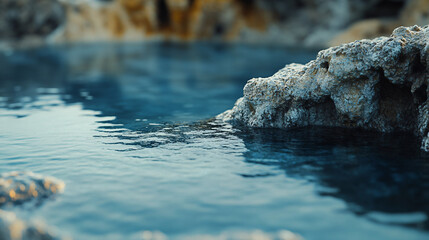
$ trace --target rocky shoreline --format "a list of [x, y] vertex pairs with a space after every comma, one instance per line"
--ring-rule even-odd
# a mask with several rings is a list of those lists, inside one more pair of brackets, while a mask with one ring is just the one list
[[372, 40], [361, 40], [320, 51], [316, 59], [304, 65], [298, 64], [291, 64], [282, 69], [272, 76], [267, 78], [257, 78], [249, 80], [244, 89], [244, 96], [237, 101], [234, 107], [219, 116], [223, 120], [236, 124], [241, 124], [252, 127], [265, 127], [286, 129], [313, 126], [339, 127], [365, 129], [374, 130], [382, 132], [393, 132], [398, 131], [411, 132], [422, 139], [422, 149], [429, 152], [429, 111], [428, 107], [429, 39], [429, 27], [398, 27], [390, 37], [382, 37]]

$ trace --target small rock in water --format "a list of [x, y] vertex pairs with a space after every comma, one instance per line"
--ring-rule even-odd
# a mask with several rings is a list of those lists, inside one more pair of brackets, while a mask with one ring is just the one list
[[[261, 230], [250, 230], [244, 231], [226, 231], [219, 234], [198, 234], [182, 235], [174, 238], [174, 239], [185, 240], [304, 240], [301, 236], [290, 231], [286, 230], [282, 230], [275, 233], [271, 233], [265, 232]], [[169, 239], [166, 235], [161, 232], [157, 231], [143, 231], [140, 240], [167, 240]]]
[[41, 224], [29, 224], [17, 218], [15, 214], [13, 213], [0, 210], [0, 239], [3, 240], [51, 240], [70, 239], [66, 238], [60, 237], [56, 235]]
[[65, 185], [62, 181], [52, 177], [48, 177], [37, 174], [30, 172], [12, 172], [0, 174], [0, 206], [7, 204], [19, 204], [34, 199], [38, 200], [49, 197], [57, 193], [63, 192]]

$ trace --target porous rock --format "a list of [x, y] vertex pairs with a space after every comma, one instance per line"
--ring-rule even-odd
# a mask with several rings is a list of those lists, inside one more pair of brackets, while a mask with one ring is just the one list
[[26, 202], [32, 200], [40, 200], [49, 197], [53, 196], [54, 194], [62, 192], [64, 189], [65, 185], [62, 181], [52, 177], [47, 177], [37, 174], [30, 172], [11, 172], [7, 173], [0, 174], [0, 206], [4, 205], [13, 204], [18, 204]]
[[376, 130], [382, 132], [404, 131], [413, 133], [423, 139], [422, 148], [429, 151], [428, 127], [429, 121], [429, 112], [427, 99], [429, 48], [429, 27], [398, 27], [390, 37], [382, 37], [371, 40], [361, 40], [320, 51], [316, 59], [304, 65], [298, 64], [291, 64], [282, 69], [272, 76], [267, 78], [257, 78], [249, 80], [244, 89], [244, 96], [238, 100], [233, 108], [220, 115], [222, 119], [237, 124], [242, 124], [253, 127], [293, 128], [311, 126], [319, 126], [357, 128]]

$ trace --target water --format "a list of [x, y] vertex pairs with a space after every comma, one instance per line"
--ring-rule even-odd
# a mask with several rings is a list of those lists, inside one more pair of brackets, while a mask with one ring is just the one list
[[382, 135], [370, 132], [315, 128], [286, 131], [269, 129], [238, 129], [210, 118], [232, 107], [246, 81], [252, 77], [269, 76], [285, 64], [292, 62], [306, 62], [316, 57], [314, 51], [261, 47], [200, 44], [188, 45], [173, 45], [149, 43], [142, 45], [87, 45], [37, 49], [0, 54], [0, 172], [27, 170], [61, 179], [66, 183], [65, 193], [38, 206], [27, 205], [7, 207], [24, 219], [40, 219], [77, 239], [128, 239], [145, 230], [160, 231], [173, 238], [196, 234], [218, 234], [229, 230], [274, 232], [284, 229], [297, 233], [308, 239], [429, 239], [429, 156], [419, 151], [419, 141], [408, 134]]

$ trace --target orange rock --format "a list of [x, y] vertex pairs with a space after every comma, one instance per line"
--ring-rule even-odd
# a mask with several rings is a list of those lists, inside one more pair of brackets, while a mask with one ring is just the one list
[[351, 42], [362, 39], [372, 39], [381, 36], [385, 36], [389, 35], [395, 28], [399, 24], [394, 20], [390, 20], [370, 19], [368, 20], [364, 20], [354, 24], [350, 27], [344, 32], [336, 36], [329, 44], [331, 46], [335, 46]]
[[413, 1], [409, 1], [401, 15], [400, 20], [401, 24], [404, 25], [408, 26], [415, 25], [421, 25], [421, 26], [429, 24], [429, 0], [411, 0]]
[[243, 1], [233, 0], [144, 0], [116, 0], [111, 3], [97, 4], [88, 2], [78, 3], [66, 2], [66, 23], [61, 33], [54, 37], [56, 42], [72, 41], [140, 40], [152, 36], [161, 36], [165, 38], [173, 38], [185, 40], [194, 40], [216, 38], [227, 40], [235, 40], [239, 35], [240, 31], [247, 28], [262, 32], [266, 30], [269, 18], [269, 13]]

